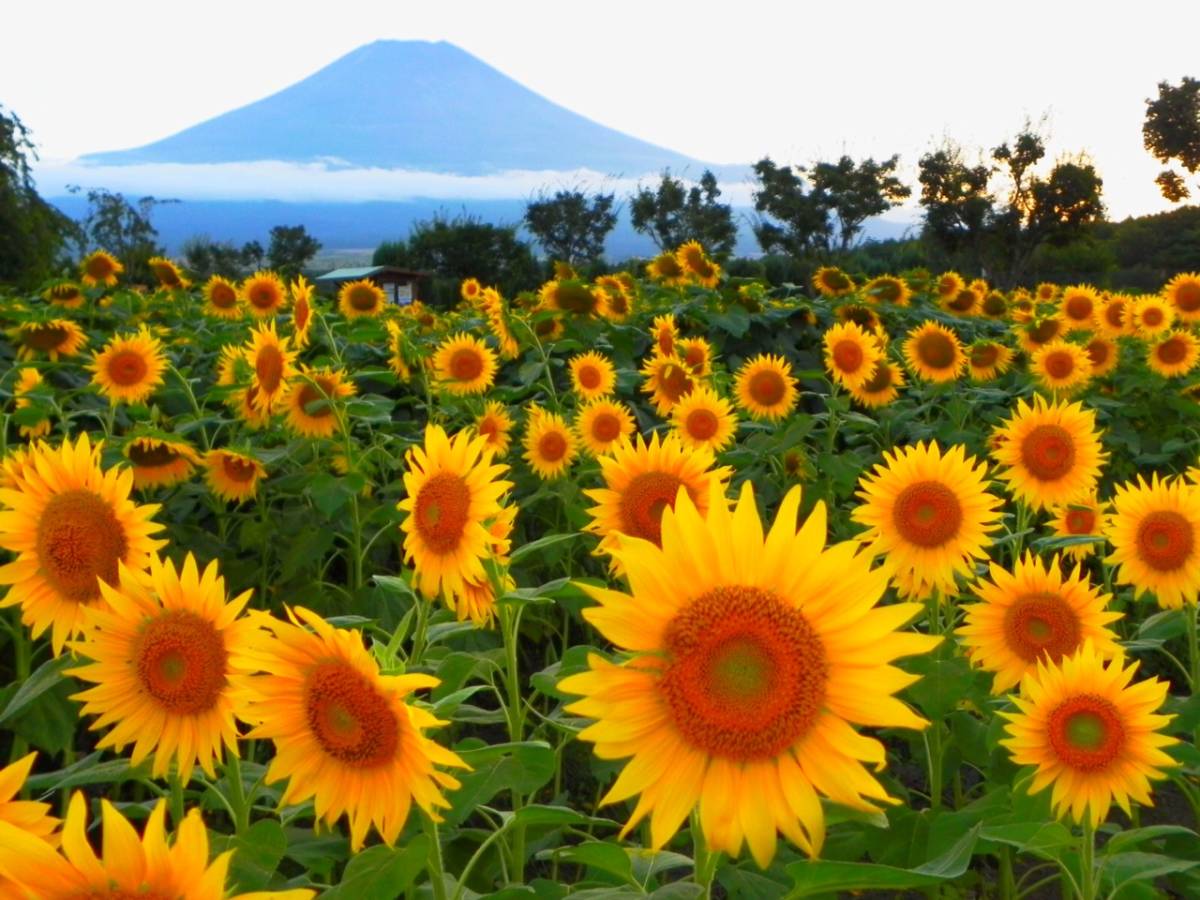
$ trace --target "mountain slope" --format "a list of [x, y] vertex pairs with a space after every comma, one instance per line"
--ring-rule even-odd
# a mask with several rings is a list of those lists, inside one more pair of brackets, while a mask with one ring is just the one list
[[585, 168], [612, 175], [635, 176], [667, 168], [697, 174], [706, 164], [607, 128], [541, 97], [454, 45], [420, 41], [378, 41], [351, 52], [302, 81], [275, 94], [139, 148], [92, 154], [83, 159], [98, 164], [176, 163], [195, 164], [274, 160], [302, 163], [332, 159], [353, 167], [399, 168], [477, 176], [516, 169], [566, 171]]

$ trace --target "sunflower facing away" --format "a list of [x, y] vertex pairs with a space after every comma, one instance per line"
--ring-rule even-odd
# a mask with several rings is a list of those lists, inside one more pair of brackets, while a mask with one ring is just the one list
[[330, 438], [338, 426], [335, 405], [354, 394], [356, 389], [352, 381], [347, 380], [343, 371], [327, 367], [317, 368], [302, 366], [299, 374], [292, 382], [283, 400], [287, 426], [299, 436], [314, 438]]
[[939, 639], [896, 631], [920, 611], [918, 605], [901, 603], [875, 608], [887, 584], [887, 572], [871, 568], [852, 542], [825, 548], [825, 507], [820, 503], [797, 532], [800, 490], [792, 488], [765, 538], [750, 483], [745, 484], [735, 509], [730, 509], [719, 485], [713, 483], [703, 516], [685, 490], [662, 519], [662, 548], [645, 541], [626, 541], [613, 550], [630, 583], [630, 594], [580, 585], [599, 605], [583, 612], [590, 624], [632, 657], [617, 665], [592, 654], [588, 671], [560, 681], [560, 691], [583, 696], [567, 710], [596, 721], [579, 734], [604, 760], [632, 757], [602, 801], [613, 804], [640, 795], [622, 836], [649, 815], [651, 846], [661, 848], [696, 807], [705, 846], [737, 856], [745, 843], [760, 868], [774, 857], [778, 831], [811, 856], [820, 853], [826, 829], [820, 797], [863, 811], [874, 811], [891, 799], [863, 764], [884, 765], [884, 745], [857, 732], [854, 725], [923, 728], [927, 723], [892, 695], [917, 679], [890, 664], [900, 657], [929, 651]]
[[525, 452], [523, 456], [538, 477], [544, 480], [551, 480], [563, 475], [578, 455], [577, 440], [560, 415], [535, 407], [530, 410], [522, 443]]
[[686, 284], [688, 280], [688, 274], [682, 267], [674, 254], [664, 251], [647, 264], [646, 274], [649, 279], [668, 287]]
[[1200, 274], [1194, 273], [1179, 273], [1164, 288], [1163, 295], [1173, 305], [1177, 319], [1188, 323], [1200, 321]]
[[1038, 394], [1031, 405], [1018, 399], [1016, 412], [997, 429], [998, 443], [991, 453], [1000, 467], [999, 474], [1015, 497], [1037, 510], [1072, 502], [1093, 493], [1107, 454], [1102, 448], [1093, 410], [1086, 409], [1078, 402], [1071, 404], [1061, 401], [1049, 403]]
[[759, 354], [745, 362], [735, 376], [735, 394], [737, 405], [747, 411], [754, 420], [778, 421], [791, 413], [797, 401], [796, 381], [791, 375], [791, 366], [783, 357], [766, 354]]
[[164, 257], [156, 256], [148, 260], [148, 265], [161, 287], [172, 290], [179, 289], [185, 289], [190, 285], [190, 281], [184, 277], [177, 265], [172, 261]]
[[1085, 349], [1075, 344], [1056, 339], [1037, 349], [1032, 355], [1029, 368], [1043, 389], [1054, 392], [1071, 393], [1086, 385], [1092, 376], [1092, 368], [1091, 359]]
[[[18, 374], [13, 386], [13, 395], [15, 399], [15, 409], [20, 410], [31, 407], [33, 402], [27, 395], [46, 384], [39, 371], [32, 367], [24, 367], [18, 370]], [[50, 431], [52, 427], [51, 419], [47, 416], [32, 424], [20, 424], [18, 428], [20, 436], [29, 440], [45, 437]]]
[[1057, 556], [1047, 565], [1028, 552], [1011, 573], [993, 562], [990, 566], [991, 581], [981, 580], [973, 589], [980, 602], [964, 605], [965, 624], [957, 630], [971, 661], [994, 675], [992, 693], [999, 694], [1012, 688], [1043, 659], [1055, 663], [1076, 652], [1088, 639], [1105, 659], [1118, 652], [1115, 635], [1108, 626], [1122, 615], [1106, 608], [1111, 597], [1090, 584], [1087, 574], [1078, 566], [1065, 577]]
[[251, 596], [250, 590], [227, 602], [225, 583], [214, 560], [201, 572], [190, 552], [178, 571], [172, 562], [152, 557], [149, 572], [135, 573], [121, 566], [119, 583], [100, 585], [105, 604], [85, 610], [88, 628], [71, 646], [84, 663], [68, 673], [94, 685], [72, 697], [83, 703], [82, 714], [98, 717], [91, 730], [110, 729], [97, 744], [98, 749], [113, 748], [119, 753], [133, 743], [131, 762], [135, 766], [154, 753], [153, 777], [164, 777], [174, 761], [185, 785], [196, 763], [211, 779], [225, 749], [237, 754], [233, 691], [237, 681], [230, 657], [248, 649], [259, 629], [252, 619], [240, 616]]
[[1053, 316], [1048, 316], [1034, 319], [1024, 324], [1016, 330], [1020, 344], [1027, 353], [1032, 354], [1045, 345], [1064, 336], [1065, 332], [1065, 326], [1060, 318]]
[[953, 331], [931, 320], [927, 320], [909, 334], [903, 345], [903, 352], [911, 371], [921, 379], [936, 383], [956, 381], [966, 364], [966, 358], [958, 337]]
[[406, 454], [406, 471], [403, 477], [406, 496], [396, 507], [408, 514], [400, 527], [404, 535], [405, 562], [414, 565], [416, 584], [425, 598], [434, 599], [440, 590], [447, 594], [459, 592], [465, 581], [479, 582], [487, 579], [482, 562], [491, 555], [497, 541], [486, 526], [501, 514], [501, 500], [512, 484], [501, 479], [509, 466], [495, 463], [485, 438], [463, 430], [450, 439], [440, 426], [427, 424], [423, 446], [411, 447]]
[[199, 454], [185, 441], [163, 435], [150, 434], [132, 437], [122, 448], [123, 456], [128, 460], [132, 469], [134, 486], [138, 488], [169, 486], [187, 480], [201, 461]]
[[308, 346], [310, 338], [310, 333], [314, 319], [314, 286], [301, 275], [290, 285], [290, 291], [292, 298], [292, 346], [302, 349]]
[[1200, 592], [1200, 488], [1178, 478], [1161, 480], [1156, 473], [1148, 484], [1140, 475], [1136, 483], [1117, 486], [1113, 502], [1113, 512], [1108, 537], [1114, 551], [1106, 560], [1107, 564], [1120, 566], [1117, 576], [1118, 583], [1134, 586], [1136, 594], [1152, 593], [1163, 608], [1180, 608], [1185, 602], [1195, 603]]
[[225, 449], [215, 449], [205, 454], [203, 461], [206, 482], [213, 493], [228, 502], [241, 502], [255, 496], [260, 481], [266, 477], [266, 470], [256, 458], [247, 454]]
[[568, 364], [572, 387], [582, 400], [589, 401], [613, 394], [616, 382], [616, 374], [612, 362], [595, 350], [573, 356]]
[[986, 548], [994, 540], [989, 533], [999, 528], [1001, 500], [988, 493], [985, 480], [986, 465], [967, 455], [962, 445], [955, 445], [943, 454], [935, 442], [884, 451], [884, 462], [860, 479], [858, 495], [863, 502], [851, 513], [853, 520], [869, 529], [859, 536], [872, 556], [885, 555], [899, 576], [921, 594], [936, 588], [947, 594], [956, 593], [955, 574], [970, 578], [975, 560], [987, 558]]
[[242, 316], [241, 297], [235, 284], [230, 280], [219, 275], [213, 275], [205, 284], [202, 291], [205, 302], [204, 312], [212, 316], [225, 319], [238, 319]]
[[894, 363], [881, 359], [876, 365], [875, 370], [871, 378], [858, 387], [850, 390], [851, 396], [859, 403], [870, 408], [877, 408], [888, 405], [899, 396], [899, 388], [905, 385], [903, 370]]
[[273, 316], [283, 308], [286, 302], [286, 293], [283, 281], [272, 272], [258, 271], [243, 281], [241, 293], [250, 311], [255, 317], [264, 318]]
[[575, 422], [575, 430], [584, 449], [593, 456], [598, 457], [613, 450], [622, 440], [632, 435], [636, 427], [633, 415], [624, 403], [606, 398], [600, 398], [584, 404], [578, 411]]
[[338, 308], [347, 319], [379, 316], [384, 309], [387, 301], [385, 291], [367, 278], [343, 284], [338, 293]]
[[821, 295], [827, 297], [838, 297], [852, 292], [855, 286], [853, 279], [839, 268], [834, 266], [824, 266], [819, 268], [812, 277], [812, 287]]
[[71, 796], [64, 827], [61, 852], [36, 836], [0, 820], [0, 873], [11, 876], [22, 888], [15, 896], [51, 900], [218, 900], [310, 900], [315, 891], [303, 889], [230, 895], [227, 884], [233, 849], [220, 855], [209, 865], [209, 837], [198, 810], [187, 813], [171, 846], [166, 839], [166, 801], [160, 800], [152, 809], [140, 838], [130, 822], [109, 801], [101, 799], [103, 852], [97, 856], [87, 839], [87, 801], [81, 791]]
[[84, 305], [86, 298], [78, 284], [70, 281], [62, 281], [52, 285], [43, 292], [43, 298], [48, 302], [59, 307], [69, 309], [79, 309]]
[[80, 270], [83, 284], [87, 286], [101, 286], [110, 287], [116, 285], [119, 276], [125, 268], [115, 257], [103, 250], [96, 250], [86, 256], [80, 263]]
[[675, 405], [695, 389], [697, 381], [691, 374], [690, 369], [685, 362], [673, 353], [664, 354], [657, 350], [645, 362], [641, 370], [644, 377], [641, 391], [650, 395], [659, 416], [668, 416]]
[[58, 655], [68, 638], [80, 632], [84, 624], [83, 609], [100, 601], [100, 580], [116, 584], [120, 564], [139, 571], [147, 569], [152, 555], [166, 543], [150, 537], [164, 527], [151, 520], [158, 505], [137, 505], [130, 500], [134, 475], [122, 466], [105, 470], [100, 467], [100, 446], [91, 444], [86, 431], [73, 444], [68, 439], [57, 449], [39, 441], [30, 451], [24, 467], [13, 473], [13, 485], [0, 491], [0, 546], [15, 553], [16, 559], [0, 568], [0, 584], [10, 585], [0, 607], [20, 605], [22, 621], [31, 628], [34, 638], [51, 628], [53, 652]]
[[474, 425], [477, 434], [485, 438], [489, 449], [498, 457], [507, 454], [511, 440], [511, 434], [514, 423], [505, 406], [497, 401], [487, 401], [484, 410], [476, 419]]
[[449, 336], [439, 345], [432, 358], [433, 366], [439, 388], [453, 395], [462, 396], [483, 393], [493, 384], [498, 365], [495, 353], [476, 337], [464, 332]]
[[673, 355], [675, 342], [679, 337], [678, 327], [673, 314], [669, 313], [654, 317], [650, 333], [651, 337], [659, 353], [663, 355]]
[[1056, 664], [1042, 661], [1022, 679], [1021, 694], [1013, 698], [1017, 712], [999, 712], [1007, 720], [1005, 745], [1016, 764], [1036, 766], [1029, 792], [1036, 793], [1052, 786], [1051, 800], [1056, 815], [1082, 821], [1086, 816], [1094, 828], [1106, 819], [1113, 801], [1128, 815], [1131, 801], [1151, 806], [1150, 781], [1165, 777], [1163, 770], [1176, 764], [1163, 750], [1178, 741], [1161, 733], [1172, 717], [1155, 713], [1167, 696], [1168, 684], [1156, 678], [1133, 683], [1137, 662], [1126, 666], [1120, 653], [1108, 661], [1088, 642], [1078, 652]]
[[677, 248], [675, 255], [680, 268], [698, 284], [708, 288], [715, 288], [720, 280], [721, 268], [709, 258], [701, 244], [696, 241], [690, 241]]
[[593, 290], [591, 286], [573, 277], [553, 280], [544, 284], [539, 293], [542, 308], [557, 312], [581, 316], [598, 315], [603, 292]]
[[17, 358], [21, 360], [31, 360], [42, 357], [56, 362], [60, 357], [70, 357], [76, 355], [88, 342], [87, 336], [78, 325], [68, 319], [53, 319], [46, 321], [24, 323], [9, 333], [17, 347]]
[[836, 382], [848, 389], [860, 386], [872, 377], [876, 365], [883, 355], [883, 351], [875, 338], [852, 321], [833, 325], [825, 334], [823, 340], [826, 367]]
[[[1094, 493], [1054, 508], [1051, 520], [1048, 524], [1055, 537], [1077, 537], [1088, 536], [1101, 538], [1109, 532], [1109, 515], [1106, 508], [1107, 504], [1100, 503]], [[1064, 548], [1064, 554], [1080, 562], [1097, 552], [1097, 548], [1103, 545], [1104, 541], [1100, 540], [1092, 543], [1081, 543]]]
[[276, 751], [265, 777], [269, 784], [287, 779], [280, 804], [291, 805], [313, 798], [316, 818], [332, 825], [345, 814], [349, 819], [352, 850], [358, 851], [372, 826], [389, 846], [397, 839], [414, 803], [435, 821], [440, 821], [439, 808], [449, 807], [441, 789], [459, 787], [459, 781], [435, 766], [466, 768], [459, 756], [430, 740], [424, 732], [445, 723], [406, 701], [411, 691], [436, 687], [440, 680], [424, 673], [382, 676], [359, 631], [336, 629], [314, 613], [296, 607], [288, 623], [263, 616], [262, 623], [275, 637], [232, 660], [235, 666], [252, 674], [241, 691], [239, 716], [254, 726], [247, 738], [273, 740]]
[[1200, 361], [1200, 342], [1191, 331], [1178, 329], [1168, 332], [1148, 346], [1147, 363], [1152, 370], [1165, 377], [1176, 377], [1188, 374]]
[[903, 278], [895, 276], [879, 276], [868, 281], [863, 290], [863, 295], [868, 301], [884, 303], [899, 306], [905, 306], [909, 305], [912, 292], [907, 283]]
[[686, 449], [706, 449], [714, 453], [719, 452], [727, 447], [735, 440], [738, 420], [731, 403], [706, 386], [699, 386], [672, 409], [672, 429]]
[[163, 346], [144, 326], [136, 334], [114, 335], [87, 367], [93, 373], [92, 382], [113, 403], [143, 403], [163, 381], [163, 374], [168, 365]]

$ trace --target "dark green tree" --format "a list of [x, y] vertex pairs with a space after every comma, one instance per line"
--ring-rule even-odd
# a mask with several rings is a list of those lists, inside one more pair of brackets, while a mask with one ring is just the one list
[[698, 241], [716, 259], [725, 259], [732, 253], [736, 244], [737, 230], [731, 205], [718, 202], [721, 194], [715, 174], [705, 169], [698, 183], [688, 188], [682, 180], [671, 177], [669, 171], [665, 171], [656, 189], [640, 186], [630, 200], [631, 219], [634, 229], [649, 236], [660, 250], [669, 251], [691, 240]]
[[615, 198], [613, 194], [599, 193], [589, 196], [579, 189], [559, 190], [549, 197], [544, 191], [527, 204], [523, 222], [550, 259], [570, 263], [597, 261], [603, 254], [605, 239], [616, 225], [617, 216], [613, 209]]
[[244, 266], [252, 270], [258, 270], [263, 268], [266, 252], [259, 241], [254, 240], [244, 243], [240, 251]]
[[813, 196], [827, 208], [837, 222], [837, 249], [842, 252], [847, 251], [861, 232], [864, 222], [869, 218], [883, 214], [911, 195], [911, 190], [894, 175], [900, 158], [896, 155], [879, 163], [870, 157], [858, 163], [844, 154], [836, 163], [818, 162], [807, 173]]
[[779, 167], [767, 156], [752, 166], [760, 184], [753, 195], [755, 209], [759, 215], [754, 227], [754, 233], [764, 253], [782, 252], [797, 258], [816, 253], [829, 253], [833, 240], [833, 228], [826, 196], [805, 189], [804, 170], [786, 166]]
[[922, 156], [918, 163], [918, 179], [921, 186], [920, 202], [924, 210], [923, 236], [936, 257], [943, 257], [964, 268], [978, 268], [985, 234], [996, 200], [988, 188], [993, 168], [983, 163], [973, 165], [966, 160], [961, 147], [948, 140], [940, 148]]
[[287, 278], [295, 278], [322, 247], [321, 243], [308, 233], [304, 225], [288, 226], [279, 225], [271, 228], [267, 257], [269, 267]]
[[[1176, 161], [1189, 175], [1194, 175], [1200, 167], [1200, 80], [1184, 76], [1179, 86], [1163, 81], [1158, 84], [1158, 98], [1146, 100], [1147, 107], [1143, 128], [1144, 146], [1159, 162], [1168, 165]], [[1164, 196], [1172, 202], [1179, 202], [1191, 195], [1183, 176], [1170, 167], [1159, 174], [1156, 180]]]
[[185, 241], [181, 249], [184, 262], [191, 273], [199, 280], [206, 280], [215, 274], [231, 279], [241, 278], [245, 273], [248, 267], [246, 258], [242, 250], [229, 241], [215, 241], [205, 235], [197, 235]]
[[40, 197], [34, 186], [29, 163], [38, 157], [27, 129], [15, 113], [7, 112], [0, 105], [0, 283], [15, 283], [27, 286], [46, 278], [64, 260], [60, 258], [67, 243], [79, 239], [78, 227], [70, 219]]

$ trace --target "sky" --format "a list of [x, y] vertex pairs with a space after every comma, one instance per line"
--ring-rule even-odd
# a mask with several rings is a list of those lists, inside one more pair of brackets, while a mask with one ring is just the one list
[[1194, 37], [1200, 30], [1200, 2], [1166, 2], [1102, 13], [1096, 3], [1012, 0], [999, 4], [924, 2], [787, 3], [750, 0], [720, 4], [657, 2], [371, 2], [347, 0], [310, 6], [293, 2], [207, 0], [202, 4], [107, 0], [103, 3], [42, 1], [5, 10], [7, 39], [0, 57], [0, 101], [30, 127], [47, 171], [83, 153], [139, 146], [282, 89], [365, 43], [381, 38], [449, 40], [549, 99], [613, 128], [711, 163], [749, 163], [767, 154], [780, 162], [805, 163], [841, 155], [883, 158], [899, 152], [909, 183], [915, 183], [916, 158], [948, 137], [972, 149], [990, 148], [1017, 133], [1026, 119], [1044, 120], [1051, 158], [1086, 152], [1104, 179], [1105, 199], [1113, 218], [1168, 209], [1152, 180], [1162, 167], [1142, 148], [1144, 105], [1160, 81], [1200, 75]]

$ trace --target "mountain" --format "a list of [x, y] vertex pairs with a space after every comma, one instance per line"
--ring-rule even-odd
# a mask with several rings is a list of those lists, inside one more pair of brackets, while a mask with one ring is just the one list
[[82, 161], [102, 165], [239, 163], [269, 160], [297, 163], [321, 162], [356, 168], [403, 169], [462, 175], [486, 175], [515, 170], [573, 171], [583, 168], [608, 175], [634, 177], [668, 168], [697, 175], [707, 164], [606, 127], [543, 98], [462, 49], [446, 42], [378, 41], [359, 48], [282, 91], [139, 148], [90, 154]]

